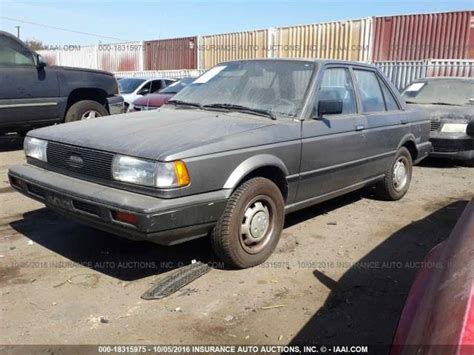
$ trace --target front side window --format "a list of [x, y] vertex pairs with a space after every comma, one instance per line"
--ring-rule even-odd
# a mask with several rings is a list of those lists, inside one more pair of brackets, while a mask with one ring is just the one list
[[269, 112], [277, 118], [284, 117], [297, 117], [301, 112], [312, 75], [316, 65], [310, 62], [300, 61], [257, 60], [255, 61], [239, 61], [217, 65], [202, 75], [184, 90], [177, 94], [170, 102], [176, 101], [187, 102], [203, 106], [221, 106], [234, 107], [239, 106], [255, 110], [261, 110]]
[[151, 84], [151, 88], [150, 92], [153, 93], [161, 89], [162, 87], [162, 81], [160, 80], [153, 80]]
[[386, 111], [385, 107], [384, 98], [381, 90], [380, 85], [375, 72], [364, 70], [359, 70], [355, 69], [354, 72], [355, 77], [357, 81], [360, 93], [360, 98], [362, 106], [362, 110], [364, 113], [379, 112]]
[[145, 79], [135, 78], [123, 78], [118, 81], [119, 86], [119, 90], [121, 94], [128, 94], [133, 92], [142, 84], [146, 81]]
[[10, 38], [6, 36], [0, 36], [0, 65], [15, 66], [33, 66], [34, 64], [32, 53], [26, 48], [19, 43]]
[[330, 68], [325, 70], [317, 97], [317, 103], [321, 100], [343, 101], [343, 109], [342, 114], [356, 113], [356, 106], [353, 86], [348, 69], [344, 68]]

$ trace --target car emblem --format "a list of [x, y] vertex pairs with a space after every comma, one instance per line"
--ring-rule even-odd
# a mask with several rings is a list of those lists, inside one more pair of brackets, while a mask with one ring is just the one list
[[84, 163], [83, 159], [80, 155], [74, 154], [70, 154], [68, 157], [66, 162], [69, 166], [78, 168], [82, 167]]

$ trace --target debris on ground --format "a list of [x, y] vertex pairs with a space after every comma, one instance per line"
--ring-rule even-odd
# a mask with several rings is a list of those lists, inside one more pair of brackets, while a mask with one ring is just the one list
[[262, 310], [266, 310], [270, 309], [281, 308], [285, 306], [281, 304], [280, 305], [276, 305], [268, 306], [261, 307]]
[[227, 322], [231, 322], [230, 321], [234, 320], [234, 316], [230, 315], [228, 315], [223, 319]]
[[159, 299], [169, 296], [188, 284], [212, 270], [210, 266], [201, 262], [195, 262], [171, 272], [168, 276], [160, 280], [142, 295], [141, 298], [146, 300]]

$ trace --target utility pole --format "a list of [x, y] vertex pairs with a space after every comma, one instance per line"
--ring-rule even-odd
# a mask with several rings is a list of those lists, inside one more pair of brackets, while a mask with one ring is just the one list
[[20, 39], [20, 27], [22, 26], [15, 26], [17, 30], [17, 38]]

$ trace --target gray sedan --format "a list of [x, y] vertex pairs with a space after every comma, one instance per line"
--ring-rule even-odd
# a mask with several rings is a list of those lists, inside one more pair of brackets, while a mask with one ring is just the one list
[[13, 167], [9, 172], [10, 184], [19, 191], [44, 203], [54, 210], [93, 226], [125, 237], [171, 244], [209, 235], [215, 252], [228, 264], [241, 268], [257, 265], [269, 257], [278, 243], [286, 214], [375, 183], [382, 198], [396, 201], [406, 194], [410, 184], [413, 164], [424, 158], [431, 151], [429, 119], [419, 112], [408, 110], [393, 85], [373, 66], [354, 62], [298, 60], [246, 60], [219, 64], [204, 74], [159, 110], [135, 113], [31, 131], [25, 141], [26, 165]]

